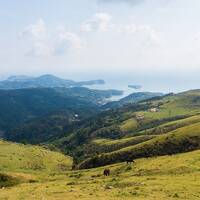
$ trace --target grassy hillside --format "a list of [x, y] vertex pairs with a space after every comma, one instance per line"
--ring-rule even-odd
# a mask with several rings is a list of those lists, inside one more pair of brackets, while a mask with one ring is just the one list
[[173, 154], [183, 152], [191, 151], [200, 148], [200, 123], [194, 123], [196, 124], [189, 125], [185, 127], [179, 128], [164, 135], [161, 135], [157, 137], [141, 143], [137, 145], [132, 146], [120, 149], [121, 150], [110, 152], [112, 153], [103, 154], [86, 160], [80, 164], [79, 164], [78, 168], [89, 168], [101, 166], [114, 163], [125, 161], [128, 159], [134, 159], [144, 157], [148, 157], [162, 155]]
[[99, 153], [97, 154], [102, 153], [109, 152], [121, 149], [122, 148], [127, 147], [132, 145], [136, 145], [140, 143], [144, 142], [156, 137], [155, 135], [141, 135], [143, 136], [139, 136], [133, 137], [120, 139], [114, 140], [109, 140], [101, 139], [93, 140], [91, 143], [91, 145], [88, 145], [88, 149], [85, 149], [85, 152], [89, 155], [91, 151], [92, 153], [91, 155], [95, 153], [93, 152]]
[[189, 117], [183, 119], [177, 120], [163, 124], [154, 128], [149, 129], [142, 131], [137, 132], [132, 135], [134, 136], [131, 136], [119, 139], [96, 139], [92, 140], [90, 144], [84, 146], [84, 154], [86, 157], [91, 157], [96, 154], [112, 152], [113, 151], [119, 150], [126, 147], [136, 145], [157, 137], [158, 135], [162, 135], [170, 132], [179, 128], [194, 124], [200, 122], [200, 115], [197, 115]]
[[18, 144], [17, 143], [13, 143], [2, 141], [0, 141], [0, 172], [27, 172], [35, 173], [43, 171], [44, 172], [60, 172], [65, 171], [71, 169], [72, 159], [59, 153], [43, 149], [45, 148], [35, 146]]
[[[74, 156], [76, 166], [78, 170], [71, 171], [72, 161], [70, 157], [66, 157], [59, 153], [46, 150], [41, 147], [4, 142], [0, 141], [0, 195], [3, 200], [9, 199], [19, 200], [24, 199], [46, 199], [51, 200], [69, 199], [73, 200], [78, 199], [116, 200], [120, 199], [143, 200], [173, 200], [177, 199], [192, 200], [196, 200], [200, 199], [199, 187], [200, 171], [200, 127], [200, 116], [199, 112], [200, 98], [200, 91], [190, 91], [175, 95], [168, 95], [163, 97], [155, 98], [135, 104], [127, 105], [118, 109], [106, 111], [99, 114], [80, 123], [78, 129], [73, 129], [66, 133], [63, 138], [52, 142], [53, 145]], [[110, 177], [103, 177], [103, 171], [106, 167], [112, 171]], [[135, 163], [129, 165], [125, 163], [126, 159], [134, 159]], [[51, 130], [51, 124], [47, 130]]]
[[157, 135], [164, 134], [173, 130], [186, 126], [196, 123], [200, 122], [200, 115], [198, 114], [199, 115], [190, 116], [182, 119], [176, 120], [169, 122], [163, 124], [155, 127], [153, 128], [148, 129], [134, 133], [135, 137], [137, 135], [153, 135], [151, 134]]
[[167, 96], [161, 99], [153, 101], [151, 101], [151, 105], [152, 107], [156, 107], [158, 108], [158, 112], [151, 112], [147, 111], [143, 112], [140, 112], [140, 114], [144, 114], [144, 117], [147, 119], [151, 119], [149, 120], [156, 119], [167, 118], [180, 115], [189, 115], [199, 113], [200, 97], [200, 91], [198, 90], [194, 90], [196, 91], [189, 91], [175, 95], [173, 95]]
[[[157, 137], [154, 135], [161, 135], [168, 134], [172, 131], [189, 126], [200, 121], [199, 109], [200, 101], [200, 91], [196, 90], [182, 93], [176, 95], [172, 94], [161, 97], [157, 97], [134, 104], [130, 104], [117, 109], [105, 111], [90, 118], [84, 119], [77, 123], [77, 126], [73, 127], [73, 122], [77, 120], [71, 115], [71, 124], [66, 118], [59, 115], [54, 115], [37, 120], [31, 121], [15, 130], [9, 132], [7, 138], [14, 141], [26, 142], [35, 144], [40, 143], [50, 143], [57, 148], [61, 150], [66, 154], [74, 157], [75, 165], [85, 160], [84, 164], [89, 162], [89, 165], [93, 166], [90, 162], [96, 162], [95, 158], [99, 161], [93, 165], [98, 167], [99, 165], [122, 161], [119, 155], [113, 159], [113, 151], [122, 151], [126, 148], [130, 147], [131, 148], [153, 141], [157, 138], [162, 140], [161, 136]], [[177, 145], [182, 145], [179, 150], [174, 151], [174, 153], [188, 151], [188, 147], [181, 143]], [[109, 139], [111, 141], [102, 145], [97, 145], [93, 142], [99, 140]], [[160, 154], [156, 153], [148, 153], [154, 155], [163, 155], [169, 152], [162, 148]], [[134, 157], [148, 156], [146, 152], [141, 152], [137, 155], [130, 154]], [[112, 156], [99, 155], [99, 154], [111, 152]], [[63, 97], [62, 88], [56, 91]], [[126, 159], [127, 155], [123, 154], [123, 158]], [[192, 149], [200, 148], [192, 146]], [[90, 113], [88, 109], [85, 113]], [[84, 113], [84, 109], [80, 111]]]
[[[136, 104], [130, 104], [117, 109], [106, 111], [99, 114], [83, 123], [80, 128], [71, 132], [70, 136], [66, 136], [61, 139], [53, 143], [64, 152], [73, 156], [78, 163], [97, 154], [116, 150], [133, 145], [134, 141], [133, 136], [143, 136], [148, 139], [147, 135], [162, 135], [181, 127], [187, 126], [200, 121], [199, 109], [200, 101], [200, 91], [188, 91], [188, 92], [177, 94], [171, 94], [160, 97], [155, 97], [151, 99], [140, 102]], [[94, 145], [93, 141], [98, 140], [107, 139], [112, 140], [116, 140], [116, 144], [106, 146]], [[138, 143], [146, 141], [144, 140], [138, 140]], [[120, 140], [125, 141], [120, 144]]]
[[188, 153], [180, 154], [173, 156], [165, 156], [154, 158], [142, 159], [138, 159], [134, 165], [128, 165], [124, 163], [115, 164], [111, 166], [107, 166], [111, 171], [111, 175], [108, 177], [104, 177], [102, 173], [105, 168], [99, 168], [87, 170], [69, 172], [65, 174], [50, 176], [46, 180], [32, 183], [28, 182], [11, 187], [2, 189], [0, 189], [0, 195], [2, 200], [10, 199], [13, 200], [31, 199], [38, 200], [42, 199], [55, 200], [67, 199], [74, 200], [76, 199], [83, 200], [95, 199], [100, 200], [149, 200], [174, 200], [178, 199], [191, 200], [199, 200], [200, 196], [199, 189], [200, 185], [199, 181], [200, 177], [200, 150]]
[[125, 132], [131, 131], [135, 131], [133, 130], [137, 129], [138, 125], [138, 123], [136, 119], [135, 118], [131, 118], [127, 120], [122, 122], [120, 127], [122, 131], [127, 131]]

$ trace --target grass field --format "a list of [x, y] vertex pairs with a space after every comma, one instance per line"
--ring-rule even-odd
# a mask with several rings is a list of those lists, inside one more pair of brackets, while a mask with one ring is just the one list
[[42, 180], [43, 173], [36, 176], [39, 182], [27, 183], [23, 183], [13, 187], [4, 188], [0, 189], [0, 194], [1, 200], [61, 200], [66, 199], [75, 200], [88, 200], [92, 199], [107, 200], [129, 199], [138, 200], [172, 200], [176, 199], [187, 200], [196, 200], [200, 199], [200, 189], [199, 191], [200, 183], [200, 151], [196, 151], [188, 153], [179, 154], [172, 156], [164, 156], [155, 158], [141, 159], [136, 160], [136, 164], [129, 165], [121, 163], [110, 166], [106, 166], [111, 169], [111, 175], [108, 177], [103, 177], [102, 172], [105, 167], [79, 171], [67, 171], [61, 174], [48, 174], [48, 179]]
[[122, 131], [131, 131], [135, 130], [138, 126], [138, 123], [136, 119], [132, 118], [131, 118], [127, 120], [122, 123], [120, 127]]
[[63, 155], [63, 154], [46, 150], [44, 148], [36, 146], [19, 144], [1, 141], [0, 142], [0, 172], [32, 172], [30, 173], [35, 172], [35, 173], [40, 172], [41, 174], [42, 170], [44, 173], [51, 172], [60, 172], [63, 170], [70, 169], [72, 164], [72, 159], [69, 157]]

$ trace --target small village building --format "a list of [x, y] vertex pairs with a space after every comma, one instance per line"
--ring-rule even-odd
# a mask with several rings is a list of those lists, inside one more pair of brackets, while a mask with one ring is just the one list
[[152, 108], [148, 110], [151, 112], [158, 112], [159, 111], [158, 108]]

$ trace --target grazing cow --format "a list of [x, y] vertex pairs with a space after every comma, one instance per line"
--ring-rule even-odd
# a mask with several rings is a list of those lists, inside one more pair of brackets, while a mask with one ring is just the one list
[[131, 164], [135, 162], [134, 160], [130, 159], [129, 158], [126, 162], [128, 163], [126, 164]]
[[106, 176], [109, 176], [110, 174], [110, 169], [105, 169], [103, 173], [105, 177]]

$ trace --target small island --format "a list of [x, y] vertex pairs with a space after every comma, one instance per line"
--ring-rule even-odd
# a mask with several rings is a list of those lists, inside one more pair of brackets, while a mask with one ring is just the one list
[[128, 85], [129, 88], [136, 89], [141, 89], [143, 87], [140, 85]]

